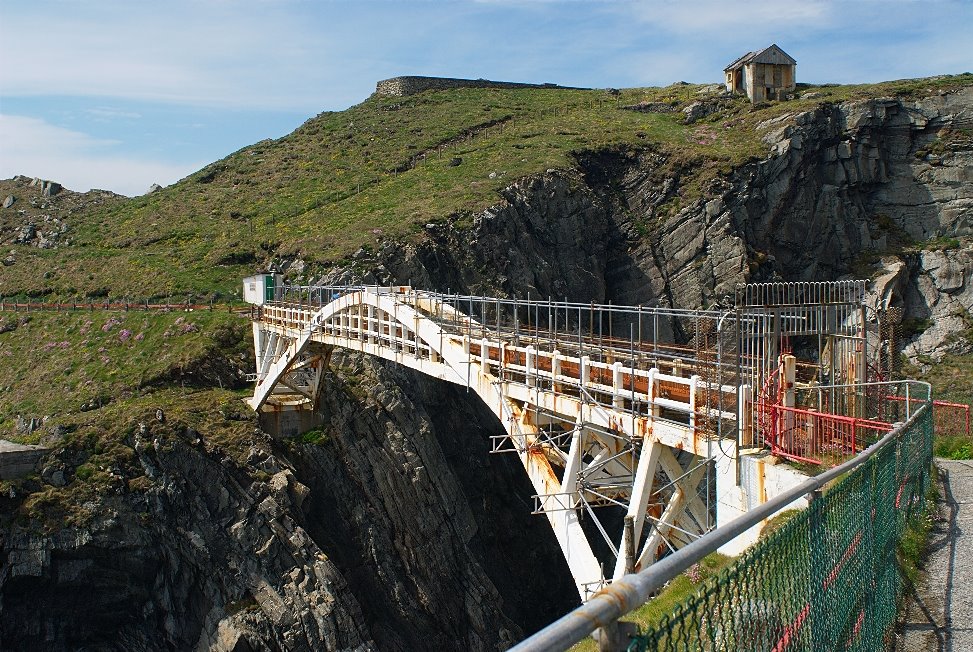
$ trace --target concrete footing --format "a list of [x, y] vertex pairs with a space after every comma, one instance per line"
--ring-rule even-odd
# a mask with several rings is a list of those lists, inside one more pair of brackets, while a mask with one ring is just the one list
[[49, 449], [41, 446], [26, 445], [0, 439], [0, 480], [10, 480], [24, 477], [36, 471], [40, 460], [48, 453]]
[[[724, 525], [782, 493], [806, 481], [808, 476], [781, 462], [764, 450], [751, 453], [745, 452], [734, 457], [726, 456], [717, 462], [717, 526]], [[766, 520], [754, 526], [721, 548], [720, 552], [729, 555], [738, 555], [757, 540]], [[806, 497], [795, 501], [789, 508], [805, 508], [808, 503]]]

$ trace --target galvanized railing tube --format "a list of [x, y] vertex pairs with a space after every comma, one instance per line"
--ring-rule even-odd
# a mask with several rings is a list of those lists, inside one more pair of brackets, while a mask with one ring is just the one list
[[[899, 423], [881, 439], [854, 458], [787, 491], [729, 523], [712, 531], [637, 574], [627, 575], [609, 585], [579, 607], [510, 649], [510, 652], [549, 652], [566, 650], [597, 630], [601, 650], [624, 650], [628, 642], [618, 635], [618, 619], [646, 602], [670, 580], [758, 523], [776, 513], [802, 497], [819, 490], [833, 480], [858, 467], [901, 434], [903, 430], [910, 427], [930, 408], [925, 404], [904, 423]], [[931, 392], [928, 383], [918, 383], [923, 385]]]

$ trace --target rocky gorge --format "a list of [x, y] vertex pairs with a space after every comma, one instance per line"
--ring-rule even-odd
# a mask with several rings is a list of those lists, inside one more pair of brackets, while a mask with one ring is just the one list
[[[530, 514], [531, 487], [516, 457], [490, 454], [490, 436], [503, 430], [490, 413], [462, 390], [375, 360], [337, 355], [329, 372], [320, 428], [292, 441], [270, 439], [238, 400], [201, 381], [180, 403], [212, 416], [205, 428], [169, 408], [164, 421], [153, 417], [159, 400], [149, 393], [134, 411], [99, 427], [92, 411], [53, 450], [39, 476], [4, 485], [0, 501], [0, 645], [3, 649], [422, 650], [499, 650], [554, 619], [578, 602], [556, 542], [544, 519]], [[819, 104], [814, 110], [787, 113], [759, 126], [767, 156], [698, 181], [703, 161], [678, 159], [662, 147], [615, 147], [578, 152], [572, 169], [553, 169], [512, 182], [496, 204], [471, 216], [451, 215], [425, 226], [421, 242], [385, 241], [317, 280], [405, 283], [432, 289], [649, 305], [728, 307], [738, 283], [868, 277], [875, 307], [899, 306], [910, 331], [903, 351], [918, 364], [973, 348], [973, 88], [969, 87], [917, 99], [883, 98]], [[115, 442], [93, 457], [90, 434]], [[218, 385], [241, 388], [240, 376], [226, 371]], [[297, 258], [283, 258], [284, 271], [298, 272]], [[235, 358], [220, 368], [245, 370]]]

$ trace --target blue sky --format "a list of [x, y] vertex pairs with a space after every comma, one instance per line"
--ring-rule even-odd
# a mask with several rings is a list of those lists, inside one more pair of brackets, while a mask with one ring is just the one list
[[377, 80], [403, 74], [437, 75], [600, 87], [659, 86], [676, 81], [719, 82], [722, 68], [740, 54], [776, 42], [798, 60], [798, 81], [851, 83], [964, 72], [973, 69], [973, 0], [164, 0], [0, 0], [0, 179], [22, 174], [57, 180], [75, 191], [101, 187], [128, 195], [142, 194], [153, 183], [170, 184], [208, 163], [261, 139], [281, 137], [321, 111], [343, 109], [368, 97]]

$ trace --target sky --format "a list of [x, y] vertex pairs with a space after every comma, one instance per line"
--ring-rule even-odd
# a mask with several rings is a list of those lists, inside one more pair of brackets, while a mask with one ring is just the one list
[[104, 189], [131, 196], [142, 194], [154, 183], [168, 185], [241, 148], [267, 138], [279, 138], [322, 111], [342, 110], [367, 98], [378, 80], [401, 75], [428, 75], [544, 83], [595, 88], [661, 86], [677, 81], [720, 82], [724, 66], [741, 54], [776, 43], [798, 60], [798, 82], [859, 83], [973, 71], [973, 0], [163, 0], [0, 0], [0, 179], [20, 174], [54, 180], [73, 190]]

